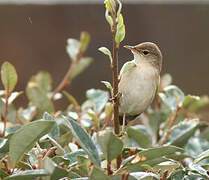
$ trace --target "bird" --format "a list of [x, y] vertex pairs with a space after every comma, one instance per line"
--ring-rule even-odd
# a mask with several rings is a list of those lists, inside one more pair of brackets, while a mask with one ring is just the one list
[[129, 122], [133, 120], [138, 116], [145, 111], [152, 102], [157, 92], [160, 81], [160, 74], [162, 67], [162, 58], [163, 60], [162, 54], [159, 48], [155, 43], [149, 42], [144, 42], [134, 46], [127, 45], [123, 47], [131, 51], [134, 57], [134, 60], [126, 62], [122, 67], [120, 71], [119, 78], [118, 90], [119, 108], [119, 120], [121, 125], [125, 125]]

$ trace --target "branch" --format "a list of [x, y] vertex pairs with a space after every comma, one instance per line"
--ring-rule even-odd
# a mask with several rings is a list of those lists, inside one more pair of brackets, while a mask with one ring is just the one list
[[167, 140], [169, 135], [170, 135], [170, 132], [173, 125], [178, 115], [180, 108], [181, 107], [177, 107], [177, 109], [175, 113], [171, 115], [169, 122], [169, 125], [165, 135], [160, 145], [161, 146], [166, 143]]
[[3, 138], [5, 135], [6, 129], [7, 119], [9, 108], [8, 100], [10, 95], [9, 91], [6, 90], [5, 101], [5, 107], [4, 120], [4, 124], [2, 136]]
[[60, 83], [56, 88], [53, 93], [51, 97], [51, 99], [52, 101], [54, 97], [56, 93], [57, 93], [63, 90], [66, 86], [70, 86], [72, 79], [72, 74], [75, 67], [78, 62], [79, 62], [83, 55], [83, 53], [79, 52], [77, 55], [75, 60], [73, 61], [72, 62], [66, 74], [63, 79]]
[[[114, 13], [112, 14], [113, 22], [112, 32], [113, 36], [113, 64], [112, 68], [113, 90], [113, 101], [114, 119], [114, 131], [116, 135], [120, 135], [120, 131], [119, 114], [119, 106], [118, 89], [118, 82], [119, 84], [118, 77], [118, 57], [119, 43], [117, 43], [116, 44], [115, 39], [117, 28], [117, 23], [116, 19], [117, 19], [116, 13]], [[122, 158], [120, 154], [117, 158], [117, 168], [119, 168], [122, 160], [121, 160]]]

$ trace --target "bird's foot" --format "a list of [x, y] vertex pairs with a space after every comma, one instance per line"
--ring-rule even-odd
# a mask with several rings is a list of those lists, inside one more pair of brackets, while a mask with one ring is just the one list
[[109, 101], [114, 102], [116, 98], [119, 98], [123, 95], [121, 94], [123, 93], [119, 92], [114, 96], [109, 99], [111, 100]]

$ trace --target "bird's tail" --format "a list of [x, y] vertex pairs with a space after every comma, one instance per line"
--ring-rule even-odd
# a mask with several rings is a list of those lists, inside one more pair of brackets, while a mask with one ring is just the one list
[[[135, 120], [136, 118], [137, 117], [141, 114], [136, 114], [138, 115], [130, 115], [132, 116], [128, 115], [130, 116], [125, 116], [125, 125], [126, 125], [131, 121]], [[119, 119], [120, 125], [123, 125], [123, 116], [119, 116]]]

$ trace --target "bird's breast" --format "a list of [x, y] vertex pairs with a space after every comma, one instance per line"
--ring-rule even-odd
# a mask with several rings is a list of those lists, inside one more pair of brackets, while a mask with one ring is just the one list
[[120, 114], [126, 113], [127, 114], [132, 115], [139, 114], [142, 112], [150, 105], [154, 98], [159, 82], [159, 74], [156, 69], [150, 66], [144, 65], [146, 66], [138, 66], [130, 71], [127, 72], [123, 74], [119, 83], [119, 91], [121, 94], [119, 110]]

